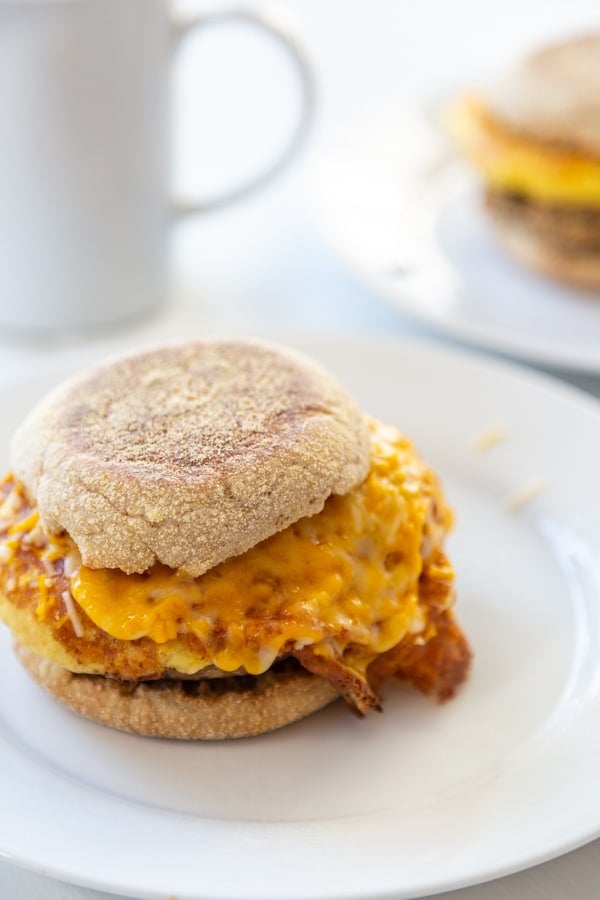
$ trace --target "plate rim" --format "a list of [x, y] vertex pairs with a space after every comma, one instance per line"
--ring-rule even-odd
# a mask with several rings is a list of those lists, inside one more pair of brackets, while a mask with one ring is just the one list
[[[581, 389], [563, 382], [554, 376], [532, 370], [525, 365], [486, 356], [480, 349], [447, 347], [422, 338], [401, 340], [375, 336], [352, 336], [330, 337], [302, 336], [295, 334], [286, 338], [288, 344], [306, 350], [308, 345], [318, 346], [322, 349], [334, 346], [370, 348], [373, 352], [384, 345], [388, 351], [400, 355], [406, 349], [418, 355], [425, 354], [440, 359], [481, 367], [501, 378], [508, 377], [551, 392], [577, 407], [583, 415], [592, 415], [600, 423], [600, 401]], [[573, 837], [571, 841], [564, 843], [558, 852], [553, 848], [532, 855], [518, 865], [503, 864], [481, 876], [442, 882], [419, 893], [411, 892], [410, 897], [425, 896], [433, 891], [450, 890], [484, 882], [516, 872], [566, 853], [592, 840], [600, 834], [600, 817], [596, 830]], [[133, 890], [120, 883], [96, 880], [88, 877], [78, 877], [62, 868], [44, 866], [44, 874], [54, 879], [100, 890]], [[0, 397], [20, 388], [41, 385], [45, 375], [40, 371], [27, 378], [0, 389]], [[39, 865], [33, 860], [10, 854], [0, 847], [0, 855], [17, 865], [39, 872]], [[64, 360], [51, 368], [53, 376], [71, 373], [73, 364], [80, 365], [82, 354], [78, 351], [75, 357], [65, 364]], [[397, 889], [375, 891], [372, 896], [384, 900], [399, 896]], [[342, 893], [326, 895], [337, 900], [363, 896], [346, 890]], [[134, 896], [159, 897], [164, 895], [143, 889], [141, 895], [136, 887]], [[196, 896], [179, 890], [181, 898]]]

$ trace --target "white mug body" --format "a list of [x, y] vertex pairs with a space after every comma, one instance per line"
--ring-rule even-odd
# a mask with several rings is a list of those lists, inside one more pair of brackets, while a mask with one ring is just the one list
[[168, 224], [168, 105], [169, 27], [165, 0], [0, 0], [0, 329], [52, 331], [87, 329], [136, 317], [161, 302], [166, 292], [166, 235]]
[[[167, 288], [167, 233], [172, 214], [207, 212], [244, 197], [268, 182], [293, 156], [306, 134], [315, 102], [312, 68], [285, 22], [266, 14], [240, 7], [173, 20], [169, 0], [0, 0], [0, 332], [25, 331], [62, 333], [112, 325], [148, 312], [165, 299]], [[189, 32], [234, 21], [256, 28], [285, 47], [299, 78], [303, 99], [300, 117], [287, 143], [266, 169], [214, 198], [173, 199], [170, 194], [169, 73], [173, 52]]]

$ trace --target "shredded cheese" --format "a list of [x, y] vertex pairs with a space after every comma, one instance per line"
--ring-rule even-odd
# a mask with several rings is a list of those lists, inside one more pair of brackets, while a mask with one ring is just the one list
[[84, 633], [73, 599], [69, 591], [64, 591], [61, 596], [65, 605], [66, 611], [73, 626], [73, 629], [77, 637], [82, 637]]
[[38, 600], [36, 608], [36, 616], [39, 621], [43, 621], [47, 617], [49, 612], [55, 605], [55, 601], [52, 595], [48, 591], [48, 584], [45, 576], [40, 575], [37, 580], [37, 584]]
[[520, 487], [506, 502], [506, 508], [509, 513], [514, 513], [533, 500], [543, 492], [546, 486], [545, 482], [541, 478], [534, 477]]
[[81, 565], [81, 558], [79, 553], [77, 550], [73, 550], [68, 553], [64, 559], [64, 574], [69, 578], [71, 578], [77, 574]]
[[21, 520], [13, 524], [9, 527], [8, 532], [11, 535], [17, 534], [23, 532], [30, 532], [37, 526], [39, 518], [39, 514], [37, 511], [33, 511]]
[[14, 555], [14, 548], [10, 547], [5, 543], [0, 543], [0, 563], [8, 563], [13, 559]]
[[473, 443], [476, 451], [480, 453], [486, 452], [506, 440], [508, 433], [505, 427], [501, 425], [488, 425], [480, 430], [475, 436]]

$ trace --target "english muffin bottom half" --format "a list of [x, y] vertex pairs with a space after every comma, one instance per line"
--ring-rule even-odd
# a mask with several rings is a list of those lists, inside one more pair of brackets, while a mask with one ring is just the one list
[[220, 739], [260, 734], [291, 723], [342, 696], [359, 715], [381, 709], [380, 686], [391, 676], [412, 681], [420, 690], [448, 699], [467, 675], [472, 653], [453, 615], [453, 571], [443, 547], [452, 520], [437, 478], [397, 429], [366, 418], [339, 384], [315, 362], [282, 347], [257, 341], [218, 338], [156, 348], [106, 363], [63, 384], [38, 405], [15, 434], [11, 449], [12, 470], [0, 485], [0, 615], [13, 633], [20, 662], [47, 691], [77, 713], [107, 725], [140, 734], [185, 739]]

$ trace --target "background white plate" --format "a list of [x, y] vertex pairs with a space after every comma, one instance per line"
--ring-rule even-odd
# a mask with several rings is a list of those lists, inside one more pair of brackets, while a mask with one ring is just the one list
[[[336, 372], [367, 410], [405, 429], [440, 472], [459, 519], [450, 549], [459, 574], [459, 615], [476, 653], [473, 675], [454, 701], [441, 706], [405, 686], [389, 685], [384, 714], [359, 722], [340, 703], [278, 733], [244, 741], [212, 744], [170, 742], [127, 736], [77, 718], [44, 694], [15, 663], [5, 629], [0, 635], [0, 854], [64, 880], [138, 896], [193, 898], [300, 898], [415, 897], [505, 874], [575, 847], [600, 833], [600, 570], [600, 515], [594, 493], [600, 446], [599, 404], [550, 380], [466, 354], [415, 345], [367, 341], [311, 342], [302, 345]], [[1, 393], [0, 446], [31, 402], [49, 387], [51, 378]], [[546, 479], [546, 492], [516, 514], [507, 514], [504, 501], [533, 476]], [[504, 425], [509, 438], [484, 455], [473, 452], [475, 432], [492, 422]]]
[[566, 369], [600, 374], [600, 296], [573, 289], [542, 277], [513, 261], [497, 243], [481, 207], [479, 183], [453, 155], [433, 116], [400, 100], [366, 112], [343, 126], [316, 162], [313, 181], [314, 206], [318, 224], [326, 241], [368, 287], [409, 315], [463, 340], [529, 360]]

